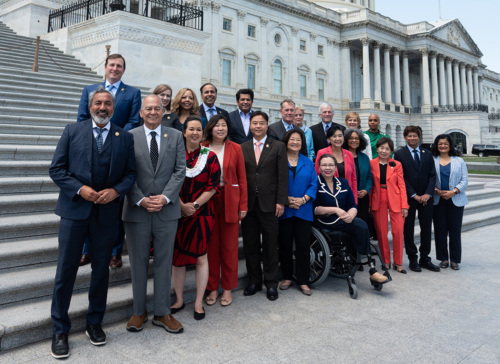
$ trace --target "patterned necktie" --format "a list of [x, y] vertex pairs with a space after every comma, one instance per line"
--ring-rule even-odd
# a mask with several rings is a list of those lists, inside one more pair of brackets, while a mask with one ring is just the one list
[[261, 154], [260, 145], [262, 145], [262, 143], [260, 142], [256, 142], [255, 145], [256, 145], [255, 150], [255, 156], [256, 162], [258, 165], [259, 161]]
[[115, 86], [111, 84], [110, 83], [107, 87], [107, 89], [114, 97], [114, 92], [113, 92], [115, 88]]
[[156, 172], [157, 165], [159, 154], [158, 149], [158, 145], [156, 139], [156, 134], [155, 130], [150, 132], [151, 137], [150, 148], [150, 156], [154, 172]]
[[217, 114], [216, 111], [216, 109], [214, 108], [210, 108], [209, 110], [210, 114], [209, 119], [210, 119]]
[[325, 136], [327, 136], [327, 132], [329, 128], [328, 124], [326, 124], [324, 130], [325, 128]]
[[100, 154], [102, 149], [103, 143], [103, 138], [102, 134], [104, 129], [98, 128], [100, 127], [95, 127], [96, 132], [97, 132], [96, 140], [98, 151]]
[[414, 155], [414, 159], [417, 169], [420, 169], [420, 160], [418, 152], [415, 148], [413, 151]]
[[289, 131], [293, 129], [293, 127], [291, 124], [287, 126], [287, 131]]

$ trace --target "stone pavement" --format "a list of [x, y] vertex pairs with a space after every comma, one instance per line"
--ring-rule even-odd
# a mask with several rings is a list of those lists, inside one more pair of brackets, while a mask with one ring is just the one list
[[[186, 363], [190, 362], [233, 363], [324, 363], [328, 362], [341, 363], [500, 363], [500, 243], [500, 224], [496, 224], [463, 233], [463, 263], [460, 271], [443, 270], [439, 273], [427, 271], [416, 273], [409, 271], [407, 275], [393, 273], [393, 281], [378, 292], [370, 287], [367, 271], [357, 273], [358, 298], [354, 300], [349, 297], [346, 281], [329, 278], [307, 298], [294, 287], [285, 292], [280, 291], [279, 300], [272, 302], [267, 300], [263, 291], [252, 297], [243, 297], [241, 289], [233, 294], [233, 304], [225, 309], [218, 305], [206, 307], [207, 317], [201, 321], [193, 320], [193, 302], [175, 316], [185, 327], [184, 334], [170, 334], [148, 322], [141, 333], [130, 333], [125, 330], [126, 321], [103, 327], [108, 335], [107, 346], [93, 347], [83, 332], [71, 333], [69, 363]], [[45, 341], [0, 354], [0, 363], [56, 363], [50, 354], [50, 341]]]

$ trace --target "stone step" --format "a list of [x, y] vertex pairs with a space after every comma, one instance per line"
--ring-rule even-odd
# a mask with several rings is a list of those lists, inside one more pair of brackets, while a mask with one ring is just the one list
[[13, 194], [23, 194], [32, 193], [30, 194], [43, 193], [58, 192], [59, 188], [55, 185], [48, 175], [44, 176], [34, 177], [0, 177], [0, 196], [4, 195]]
[[0, 132], [0, 144], [26, 145], [49, 145], [56, 146], [61, 136], [42, 135], [30, 134], [9, 134]]
[[0, 79], [7, 81], [11, 80], [15, 81], [13, 85], [20, 85], [19, 81], [28, 81], [31, 83], [44, 83], [44, 85], [53, 86], [49, 88], [54, 88], [53, 85], [57, 84], [69, 86], [76, 86], [82, 88], [87, 85], [104, 81], [101, 76], [93, 75], [82, 76], [72, 75], [69, 77], [63, 74], [50, 72], [35, 72], [18, 69], [14, 69], [11, 67], [0, 67]]
[[466, 194], [469, 201], [470, 202], [477, 200], [481, 200], [500, 196], [500, 189], [492, 188], [488, 188], [476, 189], [472, 188], [471, 183], [467, 188]]
[[0, 216], [27, 214], [54, 212], [59, 194], [57, 192], [53, 193], [37, 193], [36, 195], [30, 194], [22, 194], [0, 195]]
[[5, 161], [51, 161], [53, 157], [56, 147], [55, 145], [34, 145], [36, 146], [27, 145], [23, 146], [10, 144], [4, 144], [0, 146], [0, 160]]
[[[77, 117], [78, 105], [72, 109], [75, 111], [65, 110], [61, 111], [56, 109], [54, 106], [46, 110], [38, 110], [32, 107], [27, 107], [22, 109], [22, 111], [19, 107], [11, 106], [0, 106], [0, 115], [8, 115], [22, 117], [35, 117], [39, 114], [39, 117], [47, 118], [52, 117], [58, 119], [71, 119], [76, 121]], [[0, 123], [4, 120], [0, 118]]]
[[61, 102], [63, 103], [53, 102], [46, 102], [43, 100], [39, 100], [35, 101], [24, 98], [26, 99], [18, 100], [6, 99], [0, 100], [0, 108], [11, 109], [17, 109], [19, 114], [23, 115], [30, 109], [38, 113], [42, 113], [53, 112], [57, 111], [59, 113], [70, 113], [72, 112], [77, 113], [80, 99], [71, 99]]
[[[36, 37], [29, 37], [22, 35], [20, 35], [14, 32], [9, 28], [0, 28], [0, 34], [2, 35], [0, 38], [0, 45], [8, 45], [12, 46], [13, 40], [18, 46], [24, 46], [19, 48], [20, 49], [24, 48], [25, 46], [34, 48], [36, 43]], [[60, 54], [65, 54], [63, 52], [53, 45], [47, 40], [43, 39], [40, 39], [40, 44], [42, 44], [48, 49], [52, 52]], [[66, 55], [67, 57], [75, 59], [74, 55]], [[7, 48], [6, 46], [1, 48]]]
[[10, 268], [15, 268], [26, 267], [49, 263], [57, 262], [58, 240], [57, 236], [49, 236], [51, 237], [22, 240], [12, 240], [0, 242], [0, 271]]
[[[51, 302], [50, 297], [39, 301], [22, 303], [8, 307], [2, 308], [2, 315], [0, 319], [0, 350], [2, 351], [15, 348], [52, 337], [52, 323], [50, 319], [50, 310]], [[108, 293], [107, 308], [103, 323], [104, 325], [111, 323], [128, 319], [132, 313], [132, 292], [131, 283], [110, 286]], [[85, 317], [88, 307], [88, 294], [86, 290], [73, 295], [69, 312], [72, 323], [72, 332], [85, 329]], [[187, 304], [193, 302], [196, 294], [195, 277], [195, 271], [191, 270], [187, 272], [184, 294], [184, 299]], [[246, 279], [246, 269], [244, 261], [239, 261], [238, 290], [244, 286]], [[148, 279], [148, 312], [152, 313], [153, 279]], [[171, 303], [176, 300], [171, 286]]]
[[[60, 66], [51, 62], [40, 60], [39, 63], [39, 71], [45, 72], [48, 71], [56, 72], [59, 71], [66, 72], [68, 71], [85, 75], [89, 70], [84, 66], [79, 66], [71, 67], [71, 69], [63, 70], [60, 68], [64, 66], [62, 65]], [[19, 59], [16, 59], [16, 68], [23, 69], [32, 69], [33, 63], [33, 59], [29, 60], [27, 59], [23, 60]], [[4, 58], [0, 58], [0, 66], [12, 66], [12, 62]]]
[[47, 90], [42, 94], [32, 88], [20, 87], [16, 85], [2, 87], [0, 91], [0, 98], [4, 100], [12, 100], [16, 101], [21, 100], [35, 100], [42, 101], [46, 103], [66, 103], [74, 105], [78, 105], [81, 97], [81, 92], [77, 91], [72, 93], [58, 90]]
[[62, 127], [43, 126], [35, 125], [27, 124], [29, 125], [4, 124], [0, 124], [0, 135], [4, 134], [18, 135], [18, 134], [42, 137], [55, 137], [60, 138], [63, 132], [64, 128]]
[[13, 216], [5, 216], [7, 217], [0, 216], [0, 230], [2, 233], [1, 238], [3, 241], [9, 239], [32, 239], [36, 237], [45, 237], [51, 235], [57, 234], [60, 217], [52, 213], [29, 214]]
[[67, 124], [76, 122], [76, 117], [65, 118], [61, 117], [59, 118], [47, 116], [43, 117], [39, 116], [21, 116], [17, 114], [7, 115], [3, 114], [0, 110], [0, 124], [6, 124], [27, 126], [37, 126], [44, 127], [42, 126], [55, 127], [65, 127]]
[[[33, 57], [36, 46], [36, 38], [19, 39], [19, 35], [8, 34], [0, 31], [2, 35], [0, 42], [0, 52], [4, 52], [8, 54], [16, 52], [21, 55]], [[81, 62], [72, 55], [69, 55], [60, 50], [46, 40], [40, 39], [40, 46], [39, 57], [48, 57], [47, 52], [52, 57], [63, 59], [74, 62]]]
[[[53, 46], [49, 46], [48, 44], [40, 44], [39, 57], [38, 61], [40, 66], [45, 64], [49, 66], [58, 65], [69, 70], [71, 68], [91, 70], [78, 60], [61, 53], [55, 52]], [[17, 64], [17, 63], [24, 64], [24, 63], [33, 65], [35, 53], [35, 45], [29, 46], [30, 47], [15, 48], [16, 42], [3, 42], [0, 46], [0, 57], [4, 59], [9, 59]]]
[[18, 176], [16, 177], [37, 176], [47, 176], [48, 172], [51, 162], [50, 160], [38, 161], [6, 161], [0, 160], [0, 176], [5, 177], [11, 177]]

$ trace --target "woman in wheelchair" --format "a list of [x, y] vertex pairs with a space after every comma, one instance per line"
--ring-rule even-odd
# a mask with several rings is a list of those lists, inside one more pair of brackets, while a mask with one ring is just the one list
[[356, 217], [357, 211], [353, 193], [346, 179], [334, 177], [337, 163], [336, 159], [330, 154], [324, 154], [319, 159], [319, 163], [320, 174], [318, 177], [318, 191], [314, 205], [315, 207], [314, 212], [317, 222], [322, 228], [334, 231], [338, 230], [349, 233], [353, 236], [353, 245], [358, 253], [367, 256], [370, 267], [369, 273], [371, 282], [382, 284], [389, 281], [389, 274], [385, 275], [378, 273], [375, 267], [374, 261], [371, 257], [370, 236], [367, 224], [361, 219]]

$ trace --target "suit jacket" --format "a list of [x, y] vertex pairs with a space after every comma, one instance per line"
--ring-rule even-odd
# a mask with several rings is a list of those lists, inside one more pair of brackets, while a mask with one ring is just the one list
[[[318, 151], [325, 148], [329, 146], [328, 142], [326, 138], [324, 127], [322, 122], [318, 122], [320, 123], [314, 125], [310, 127], [310, 129], [312, 133], [314, 148], [314, 150], [317, 156]], [[344, 132], [346, 130], [345, 126], [336, 123], [332, 123], [331, 127], [335, 125], [341, 127]]]
[[[451, 161], [449, 182], [449, 186], [448, 188], [450, 191], [457, 187], [460, 193], [452, 197], [451, 199], [454, 205], [458, 207], [464, 206], [469, 203], [465, 191], [468, 185], [468, 172], [467, 167], [464, 161], [459, 157], [451, 156]], [[436, 172], [436, 184], [435, 186], [439, 189], [441, 189], [440, 162], [440, 157], [435, 155], [434, 160]], [[434, 205], [437, 205], [439, 203], [440, 197], [436, 192], [433, 197], [434, 199]]]
[[157, 213], [159, 218], [163, 221], [175, 220], [181, 218], [180, 207], [179, 193], [184, 181], [186, 172], [186, 163], [184, 141], [181, 133], [175, 129], [162, 126], [161, 130], [159, 155], [156, 172], [153, 171], [150, 155], [145, 132], [143, 127], [136, 128], [130, 131], [134, 139], [134, 150], [137, 168], [137, 179], [131, 190], [126, 196], [122, 215], [123, 221], [130, 222], [142, 222], [149, 221], [152, 215], [144, 207], [136, 205], [142, 198], [154, 195], [164, 195], [170, 200], [169, 203], [163, 206], [162, 210]]
[[[393, 212], [400, 212], [404, 209], [408, 209], [409, 208], [406, 196], [406, 186], [403, 174], [403, 169], [401, 163], [390, 158], [389, 157], [387, 167], [386, 182], [389, 206], [389, 210]], [[378, 157], [370, 161], [371, 170], [373, 178], [373, 186], [370, 195], [370, 206], [373, 211], [378, 211], [380, 208], [380, 172], [379, 159]], [[392, 162], [396, 165], [393, 167], [391, 166]]]
[[[224, 195], [224, 201], [225, 223], [239, 223], [239, 211], [248, 211], [248, 203], [247, 180], [245, 168], [245, 162], [241, 147], [239, 144], [227, 140], [225, 143], [223, 163]], [[208, 146], [209, 142], [204, 142], [203, 145]]]
[[245, 134], [244, 128], [239, 113], [238, 109], [229, 113], [229, 139], [234, 142], [240, 145], [247, 141], [250, 141], [254, 138], [249, 128], [248, 134]]
[[[127, 131], [132, 129], [140, 125], [140, 121], [141, 93], [139, 89], [127, 85], [121, 82], [120, 89], [116, 91], [114, 113], [111, 122]], [[100, 86], [105, 87], [105, 82], [94, 84], [95, 85], [86, 86], [83, 90], [79, 106], [77, 122], [80, 122], [87, 119], [90, 119], [91, 117], [88, 105], [88, 97], [90, 93], [94, 91]]]
[[[78, 220], [83, 220], [89, 217], [94, 204], [81, 197], [78, 192], [84, 185], [92, 186], [92, 145], [94, 138], [92, 127], [92, 121], [88, 119], [80, 123], [72, 124], [66, 126], [56, 148], [49, 171], [50, 177], [60, 189], [59, 197], [55, 212], [59, 216], [69, 219]], [[113, 124], [110, 124], [110, 130], [107, 135], [106, 144], [111, 137], [112, 156], [109, 173], [104, 188], [114, 188], [119, 194], [119, 198], [107, 204], [98, 205], [99, 213], [99, 224], [114, 224], [119, 218], [120, 202], [132, 187], [136, 179], [136, 173], [133, 136]]]
[[[229, 121], [229, 113], [224, 109], [217, 107], [215, 107], [217, 111], [218, 114], [222, 114], [226, 119], [228, 123]], [[200, 107], [199, 106], [201, 116], [205, 118], [205, 119], [209, 121], [209, 119], [206, 114], [205, 109], [203, 104], [201, 104]]]
[[[242, 144], [241, 146], [245, 161], [245, 167], [247, 178], [248, 202], [248, 212], [253, 210], [256, 198], [258, 200], [260, 207], [263, 212], [275, 212], [277, 203], [285, 205], [288, 203], [288, 166], [287, 155], [285, 145], [281, 142], [268, 137], [264, 145], [262, 153], [257, 166], [256, 162], [253, 143], [253, 139]], [[258, 195], [255, 194], [258, 189]]]
[[409, 201], [415, 194], [419, 195], [428, 194], [432, 197], [434, 194], [434, 189], [436, 181], [436, 171], [434, 161], [431, 152], [420, 147], [420, 168], [417, 168], [413, 157], [407, 146], [406, 146], [394, 153], [394, 159], [398, 161], [402, 164], [407, 194]]
[[[283, 141], [283, 138], [286, 133], [286, 130], [283, 124], [282, 120], [281, 119], [280, 121], [270, 124], [268, 128], [268, 133], [267, 131], [268, 136], [274, 139], [279, 141]], [[307, 147], [306, 138], [304, 133], [301, 128], [297, 127], [298, 126], [293, 125], [293, 129], [300, 133], [302, 136], [302, 140], [304, 141], [301, 146], [301, 150], [300, 153], [306, 156], [308, 156], [307, 151]]]

